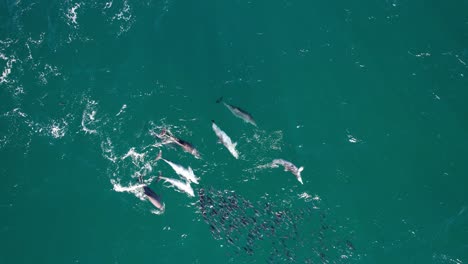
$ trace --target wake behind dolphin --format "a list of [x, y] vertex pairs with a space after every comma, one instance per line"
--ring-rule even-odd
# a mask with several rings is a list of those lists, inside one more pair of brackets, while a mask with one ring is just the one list
[[226, 107], [228, 109], [232, 112], [233, 115], [245, 121], [246, 122], [251, 124], [257, 127], [257, 125], [255, 121], [251, 115], [246, 111], [240, 108], [227, 103], [222, 100], [224, 98], [222, 97], [221, 97], [215, 102], [218, 103], [222, 102]]
[[156, 156], [156, 160], [162, 160], [172, 167], [173, 170], [179, 175], [186, 179], [187, 181], [192, 182], [196, 184], [199, 184], [198, 180], [200, 180], [194, 174], [194, 173], [190, 166], [187, 169], [180, 165], [174, 163], [170, 161], [163, 158], [162, 157], [162, 151], [161, 149], [157, 157]]
[[229, 151], [237, 160], [239, 156], [237, 151], [235, 148], [237, 144], [238, 143], [233, 143], [230, 137], [215, 124], [214, 120], [212, 120], [212, 126], [213, 130], [220, 141]]

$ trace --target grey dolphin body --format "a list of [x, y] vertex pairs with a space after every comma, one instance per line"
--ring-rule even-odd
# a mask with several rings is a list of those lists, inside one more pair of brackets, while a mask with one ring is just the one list
[[164, 129], [159, 135], [156, 134], [155, 136], [162, 140], [167, 141], [164, 143], [174, 143], [178, 145], [185, 151], [193, 155], [196, 159], [201, 159], [200, 153], [197, 150], [192, 144], [184, 140], [178, 138], [172, 135], [169, 130]]
[[236, 149], [236, 147], [237, 143], [233, 143], [230, 137], [216, 125], [216, 124], [213, 119], [212, 122], [212, 126], [213, 130], [221, 143], [226, 147], [233, 156], [237, 159], [239, 158], [239, 155]]
[[271, 164], [272, 167], [278, 167], [278, 165], [279, 165], [283, 166], [285, 171], [289, 171], [294, 175], [295, 175], [298, 181], [302, 184], [303, 184], [303, 182], [301, 176], [301, 171], [303, 171], [304, 167], [297, 168], [295, 165], [288, 161], [281, 159], [274, 159]]
[[[144, 193], [150, 202], [158, 209], [162, 211], [164, 210], [164, 204], [161, 200], [160, 196], [156, 194], [153, 190], [146, 185], [143, 186]], [[140, 183], [144, 184], [142, 178], [140, 177], [139, 179]]]
[[222, 97], [215, 102], [220, 103], [222, 102], [233, 114], [235, 116], [245, 121], [246, 122], [251, 124], [257, 127], [257, 125], [255, 121], [251, 115], [246, 111], [240, 108], [227, 103], [222, 100], [224, 98]]
[[158, 195], [151, 189], [147, 186], [145, 186], [143, 187], [145, 195], [148, 199], [156, 208], [160, 210], [164, 210], [164, 205], [161, 200], [160, 196]]

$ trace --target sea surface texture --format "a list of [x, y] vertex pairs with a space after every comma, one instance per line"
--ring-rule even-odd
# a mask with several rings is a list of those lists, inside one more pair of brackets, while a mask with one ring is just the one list
[[237, 0], [217, 1], [141, 0], [72, 1], [0, 0], [0, 263], [342, 263], [468, 263], [468, 1], [350, 0]]

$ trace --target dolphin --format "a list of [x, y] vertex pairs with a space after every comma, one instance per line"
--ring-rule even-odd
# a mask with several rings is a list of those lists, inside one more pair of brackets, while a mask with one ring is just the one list
[[155, 136], [164, 141], [165, 144], [170, 143], [174, 143], [178, 145], [185, 151], [193, 155], [196, 159], [201, 159], [200, 153], [198, 151], [192, 144], [186, 141], [173, 136], [171, 132], [165, 129], [163, 129], [161, 133], [159, 135], [155, 134]]
[[237, 160], [239, 156], [237, 151], [235, 148], [237, 144], [238, 143], [232, 143], [231, 138], [223, 131], [216, 125], [214, 120], [212, 120], [212, 126], [213, 130], [220, 141], [229, 151]]
[[163, 211], [165, 207], [163, 203], [162, 203], [159, 195], [158, 195], [151, 189], [147, 186], [143, 186], [144, 193], [150, 202], [158, 209], [162, 211]]
[[187, 181], [192, 182], [196, 184], [199, 184], [198, 180], [200, 180], [194, 174], [193, 170], [189, 166], [187, 169], [180, 165], [174, 163], [163, 158], [162, 157], [162, 151], [161, 149], [156, 159], [157, 160], [161, 159], [162, 160], [172, 167], [173, 170], [179, 175], [186, 179]]
[[[143, 187], [144, 193], [147, 199], [158, 209], [162, 211], [164, 211], [165, 207], [164, 203], [161, 200], [160, 196], [156, 194], [153, 190], [146, 185], [143, 185]], [[144, 184], [141, 176], [139, 178], [140, 183]]]
[[167, 178], [160, 175], [159, 178], [160, 179], [164, 180], [164, 181], [169, 183], [173, 186], [182, 191], [188, 194], [189, 196], [194, 197], [194, 191], [190, 185], [190, 183], [191, 182], [187, 181], [185, 183], [179, 180], [170, 178]]
[[303, 184], [303, 182], [301, 176], [301, 171], [303, 171], [304, 167], [297, 168], [295, 165], [288, 161], [281, 159], [274, 159], [271, 164], [271, 167], [275, 168], [279, 165], [283, 166], [285, 171], [289, 171], [294, 175], [295, 175], [298, 181], [302, 184]]
[[246, 122], [251, 124], [257, 127], [257, 125], [255, 121], [251, 115], [247, 112], [244, 110], [240, 108], [227, 103], [223, 101], [223, 97], [220, 97], [216, 102], [216, 103], [220, 103], [222, 102], [226, 107], [228, 109], [232, 112], [233, 115], [245, 121]]

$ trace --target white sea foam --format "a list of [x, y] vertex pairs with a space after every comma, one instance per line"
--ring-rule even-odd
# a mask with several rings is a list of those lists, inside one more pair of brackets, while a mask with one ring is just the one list
[[17, 60], [16, 59], [14, 56], [10, 57], [6, 57], [4, 54], [0, 53], [0, 59], [7, 60], [5, 68], [2, 73], [0, 77], [0, 84], [5, 83], [9, 83], [10, 81], [9, 79], [8, 81], [8, 76], [11, 74], [13, 66], [13, 63], [16, 63]]
[[89, 101], [88, 101], [87, 105], [84, 111], [83, 111], [81, 124], [82, 126], [82, 130], [87, 134], [94, 134], [98, 132], [96, 131], [98, 130], [89, 128], [89, 126], [92, 126], [97, 121], [95, 116], [96, 116], [97, 111], [95, 109], [97, 105], [97, 102], [93, 100]]
[[346, 130], [347, 134], [348, 142], [353, 143], [359, 143], [363, 141], [359, 139], [352, 135], [348, 129]]
[[41, 70], [38, 77], [41, 83], [41, 84], [45, 85], [48, 83], [48, 79], [46, 78], [50, 75], [55, 76], [60, 76], [61, 74], [59, 70], [56, 66], [48, 65], [50, 64], [45, 64], [45, 65], [42, 72]]
[[28, 115], [26, 113], [22, 112], [20, 108], [16, 108], [12, 110], [5, 113], [4, 112], [4, 116], [20, 116], [26, 118]]
[[304, 193], [298, 194], [299, 198], [303, 199], [304, 201], [308, 202], [312, 200], [312, 196], [306, 192], [302, 192]]
[[132, 17], [131, 9], [130, 5], [129, 5], [127, 0], [125, 0], [123, 4], [123, 6], [121, 10], [120, 8], [120, 12], [113, 17], [112, 20], [120, 20], [129, 21]]
[[133, 18], [132, 9], [130, 5], [127, 0], [125, 0], [122, 7], [117, 14], [113, 15], [111, 19], [112, 23], [119, 23], [120, 31], [116, 35], [120, 36], [130, 30], [132, 26], [135, 19]]
[[145, 187], [143, 186], [147, 186], [145, 184], [141, 184], [125, 186], [120, 185], [120, 183], [113, 183], [113, 190], [117, 192], [127, 192], [134, 193], [139, 189]]
[[132, 161], [135, 166], [138, 166], [142, 161], [143, 163], [144, 159], [145, 153], [140, 153], [136, 152], [134, 147], [132, 147], [121, 159], [123, 160], [129, 157], [131, 157]]
[[50, 134], [55, 138], [61, 138], [65, 136], [68, 125], [68, 123], [64, 120], [60, 121], [62, 122], [53, 121], [52, 125], [50, 127]]
[[104, 9], [107, 9], [112, 7], [113, 1], [109, 1], [108, 3], [107, 1], [104, 7]]
[[103, 152], [103, 156], [110, 161], [114, 163], [116, 163], [117, 159], [116, 155], [114, 153], [114, 148], [112, 142], [109, 137], [105, 139], [107, 140], [102, 142], [101, 143], [101, 148]]
[[67, 13], [66, 16], [69, 20], [69, 22], [75, 26], [73, 27], [77, 27], [78, 26], [77, 19], [78, 16], [76, 11], [80, 6], [81, 8], [81, 3], [76, 3], [73, 7], [69, 8]]
[[127, 105], [125, 104], [121, 107], [120, 111], [115, 115], [118, 116], [123, 113], [124, 113], [124, 112], [127, 107]]
[[151, 210], [151, 213], [156, 215], [160, 215], [164, 213], [165, 209], [164, 211], [165, 207], [165, 205], [163, 202], [163, 210], [159, 210], [155, 209]]
[[143, 187], [147, 185], [138, 183], [140, 184], [133, 185], [131, 184], [127, 186], [123, 186], [120, 182], [114, 179], [111, 179], [111, 183], [113, 186], [113, 190], [117, 192], [125, 192], [134, 194], [135, 196], [141, 200], [144, 200], [145, 198], [144, 192], [143, 191]]

